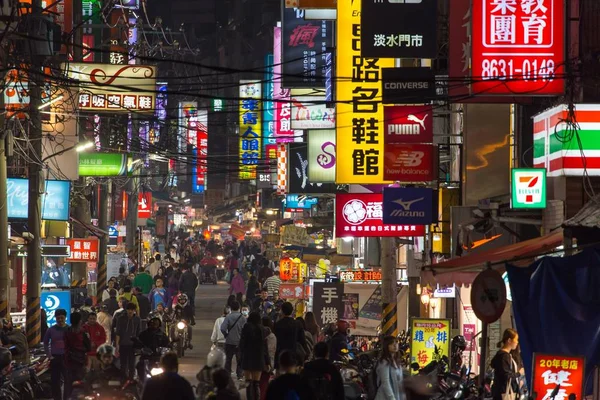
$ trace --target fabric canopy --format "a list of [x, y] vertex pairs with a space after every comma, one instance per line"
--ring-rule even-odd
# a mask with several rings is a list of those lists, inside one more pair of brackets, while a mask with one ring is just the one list
[[[592, 376], [596, 365], [600, 364], [600, 277], [600, 248], [589, 248], [576, 255], [562, 258], [556, 257], [544, 257], [525, 268], [507, 264], [508, 277], [513, 300], [512, 305], [524, 363], [529, 383], [531, 379], [532, 353], [537, 353], [585, 356], [586, 364], [585, 369], [587, 385], [587, 394], [591, 394], [593, 383]], [[568, 386], [564, 387], [569, 395]]]
[[421, 277], [421, 285], [427, 284], [434, 286], [437, 284], [449, 286], [453, 284], [460, 285], [470, 285], [476, 276], [478, 271], [488, 263], [494, 264], [514, 261], [543, 254], [561, 245], [563, 240], [563, 231], [559, 230], [550, 234], [540, 237], [497, 248], [484, 251], [478, 253], [456, 258], [436, 264], [430, 265], [422, 268]]

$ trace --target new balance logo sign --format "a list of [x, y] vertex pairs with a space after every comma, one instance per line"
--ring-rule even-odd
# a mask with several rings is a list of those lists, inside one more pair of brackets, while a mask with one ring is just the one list
[[403, 199], [394, 200], [393, 203], [400, 205], [401, 209], [397, 209], [392, 211], [390, 215], [396, 217], [425, 217], [425, 211], [410, 211], [413, 204], [424, 200], [424, 197], [416, 199], [407, 201], [403, 201]]
[[425, 152], [415, 151], [401, 151], [393, 165], [395, 167], [417, 167], [422, 164], [422, 160], [425, 155]]

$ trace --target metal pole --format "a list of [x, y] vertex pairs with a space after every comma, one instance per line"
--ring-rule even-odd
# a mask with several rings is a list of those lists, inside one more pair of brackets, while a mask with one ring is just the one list
[[397, 301], [396, 268], [396, 251], [395, 238], [391, 237], [380, 237], [382, 276], [382, 305], [383, 309], [382, 316], [382, 334], [386, 336], [397, 336], [398, 332], [397, 325]]
[[[101, 295], [106, 287], [106, 264], [108, 241], [108, 236], [102, 235], [99, 241], [98, 275], [97, 288], [97, 295]], [[108, 231], [108, 185], [110, 185], [110, 181], [106, 182], [99, 183], [99, 203], [100, 201], [98, 228], [104, 231]]]
[[[0, 318], [4, 318], [8, 316], [9, 308], [9, 298], [10, 286], [9, 267], [8, 252], [9, 246], [7, 200], [7, 168], [6, 145], [6, 134], [3, 134], [0, 138]], [[4, 118], [0, 116], [0, 123], [5, 133], [7, 132]], [[0, 108], [3, 108], [3, 98], [0, 98]]]

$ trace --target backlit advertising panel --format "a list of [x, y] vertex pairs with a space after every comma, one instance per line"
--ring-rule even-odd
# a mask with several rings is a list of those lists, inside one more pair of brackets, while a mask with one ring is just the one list
[[275, 111], [274, 120], [275, 118], [275, 135], [277, 143], [283, 143], [293, 141], [294, 132], [291, 128], [291, 106], [289, 102], [290, 90], [282, 88], [282, 31], [280, 27], [275, 27], [274, 32], [274, 44], [273, 77], [273, 95]]
[[425, 225], [384, 225], [383, 220], [383, 194], [380, 193], [376, 194], [355, 193], [351, 194], [336, 194], [336, 212], [335, 216], [337, 237], [408, 237], [423, 236], [425, 232]]
[[388, 187], [383, 189], [383, 218], [384, 224], [404, 224], [427, 225], [438, 221], [438, 209], [437, 204], [438, 196], [437, 192], [430, 188], [415, 187], [407, 188], [396, 188]]
[[385, 135], [385, 143], [431, 143], [433, 140], [433, 111], [432, 106], [427, 105], [417, 106], [410, 106], [384, 106], [384, 113]]
[[336, 160], [336, 139], [335, 130], [308, 130], [308, 176], [310, 181], [315, 182], [335, 182]]
[[239, 178], [247, 180], [256, 178], [256, 168], [261, 156], [261, 134], [262, 136], [261, 123], [262, 114], [261, 105], [262, 94], [261, 87], [261, 81], [253, 81], [241, 80], [239, 93], [240, 103], [240, 120], [239, 124], [240, 138], [240, 167]]
[[394, 59], [361, 58], [360, 49], [360, 35], [361, 23], [360, 18], [361, 0], [338, 0], [337, 43], [336, 76], [348, 78], [338, 80], [336, 93], [337, 113], [337, 157], [336, 184], [380, 184], [384, 182], [383, 175], [384, 131], [382, 97], [382, 68], [394, 66]]
[[431, 181], [435, 179], [433, 145], [427, 144], [402, 144], [397, 143], [393, 144], [386, 144], [385, 150], [384, 177], [387, 180], [405, 182], [418, 182]]
[[263, 153], [266, 154], [266, 146], [275, 144], [275, 103], [272, 101], [274, 96], [274, 58], [273, 54], [268, 54], [265, 58], [265, 72], [263, 86], [263, 95], [264, 99], [263, 108], [263, 123], [262, 127], [263, 143]]
[[532, 387], [532, 393], [536, 393], [538, 397], [544, 399], [559, 398], [570, 398], [572, 394], [577, 399], [582, 399], [584, 394], [585, 375], [584, 371], [585, 367], [585, 358], [581, 356], [574, 356], [550, 354], [533, 353], [533, 360]]
[[565, 35], [565, 9], [564, 0], [522, 1], [472, 0], [472, 35], [471, 62], [473, 82], [471, 88], [472, 93], [527, 96], [554, 95], [562, 94], [564, 89]]
[[194, 153], [196, 162], [192, 169], [193, 178], [192, 183], [192, 192], [197, 194], [205, 192], [206, 186], [207, 160], [208, 142], [208, 114], [207, 110], [198, 110], [197, 117], [190, 119], [190, 129], [196, 131], [196, 143], [194, 143]]
[[[41, 197], [41, 212], [43, 220], [67, 221], [69, 220], [71, 181], [53, 180], [45, 180], [45, 192]], [[6, 202], [8, 218], [24, 219], [28, 218], [28, 198], [29, 182], [27, 179], [15, 178], [7, 178], [7, 195]]]
[[292, 96], [291, 101], [291, 125], [292, 129], [304, 130], [305, 129], [335, 129], [335, 108], [328, 107], [326, 103], [325, 97], [315, 96]]

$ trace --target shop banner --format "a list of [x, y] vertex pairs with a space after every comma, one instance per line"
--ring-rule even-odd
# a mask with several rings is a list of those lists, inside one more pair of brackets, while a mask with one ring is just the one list
[[337, 156], [336, 184], [384, 184], [383, 174], [384, 132], [382, 96], [382, 67], [394, 67], [394, 59], [361, 58], [360, 39], [361, 23], [360, 18], [361, 0], [338, 0], [337, 41], [336, 76], [347, 78], [337, 80], [336, 98], [337, 124], [336, 135]]
[[287, 302], [291, 299], [305, 299], [305, 294], [304, 285], [301, 283], [281, 283], [279, 290], [279, 295], [281, 299], [285, 299]]
[[282, 88], [282, 32], [280, 27], [274, 27], [274, 45], [273, 78], [273, 95], [275, 106], [275, 135], [277, 143], [283, 143], [293, 141], [294, 132], [291, 128], [291, 106], [289, 102], [290, 90]]
[[250, 180], [256, 178], [256, 169], [262, 153], [261, 140], [262, 113], [261, 104], [262, 100], [261, 85], [261, 81], [249, 81], [241, 80], [239, 89], [240, 105], [240, 118], [239, 122], [240, 144], [240, 165], [239, 178], [243, 180]]
[[310, 162], [308, 158], [308, 149], [306, 143], [289, 143], [288, 148], [289, 153], [288, 160], [289, 164], [288, 169], [288, 192], [294, 194], [298, 193], [302, 194], [331, 193], [335, 192], [335, 184], [331, 183], [318, 183], [310, 181], [308, 174], [309, 166]]
[[281, 237], [281, 244], [297, 246], [301, 246], [305, 247], [309, 245], [310, 241], [310, 237], [306, 229], [307, 228], [290, 225], [287, 225], [282, 228], [283, 230]]
[[400, 68], [382, 68], [383, 89], [382, 94], [382, 102], [385, 104], [405, 104], [426, 103], [437, 99], [436, 84], [436, 77], [433, 70], [427, 67], [404, 67]]
[[404, 182], [427, 182], [435, 179], [434, 156], [434, 149], [433, 145], [427, 144], [386, 144], [385, 150], [384, 173], [384, 179], [388, 180]]
[[308, 176], [310, 181], [314, 182], [331, 183], [335, 182], [336, 166], [336, 133], [334, 129], [329, 130], [308, 130]]
[[326, 52], [333, 47], [333, 23], [329, 21], [304, 21], [304, 10], [295, 8], [284, 8], [282, 18], [282, 54], [283, 58], [282, 69], [283, 73], [282, 80], [282, 85], [286, 88], [324, 88], [327, 65]]
[[66, 311], [66, 323], [70, 324], [71, 304], [71, 293], [70, 289], [65, 291], [42, 291], [40, 299], [41, 307], [46, 313], [46, 321], [49, 328], [56, 324], [56, 319], [55, 314], [56, 310], [61, 309]]
[[311, 209], [312, 206], [318, 204], [318, 199], [315, 197], [307, 197], [303, 200], [300, 200], [300, 195], [296, 194], [287, 194], [285, 200], [285, 209]]
[[196, 194], [203, 193], [206, 188], [207, 160], [208, 144], [208, 110], [198, 110], [196, 118], [190, 118], [189, 129], [196, 132], [196, 143], [193, 143], [195, 156], [195, 164], [192, 169], [192, 193]]
[[291, 96], [291, 128], [300, 130], [313, 129], [335, 129], [335, 108], [328, 107], [324, 96]]
[[383, 189], [383, 220], [384, 224], [397, 224], [428, 225], [437, 222], [438, 218], [438, 212], [437, 201], [438, 197], [437, 192], [430, 188], [392, 188], [388, 187]]
[[287, 145], [283, 143], [277, 145], [277, 195], [285, 195], [288, 191], [288, 181], [287, 176], [288, 160], [288, 152]]
[[[584, 399], [583, 389], [585, 376], [584, 372], [585, 362], [585, 358], [581, 356], [552, 355], [548, 354], [534, 353], [533, 358], [532, 393], [536, 393], [538, 398], [547, 399], [552, 399], [554, 394], [554, 398], [559, 399], [567, 399], [574, 395], [576, 399]], [[554, 393], [557, 388], [559, 389]]]
[[322, 326], [326, 324], [337, 322], [344, 314], [343, 307], [344, 285], [341, 283], [328, 283], [318, 282], [314, 284], [313, 291], [313, 309], [317, 322]]
[[359, 282], [382, 281], [382, 276], [381, 271], [369, 270], [359, 270], [357, 271], [343, 271], [339, 272], [339, 278], [341, 282], [348, 283]]
[[102, 177], [115, 176], [122, 176], [127, 174], [127, 168], [128, 154], [111, 153], [86, 153], [84, 152], [79, 154], [79, 176], [86, 176]]
[[273, 102], [274, 96], [274, 54], [267, 54], [265, 58], [265, 71], [262, 91], [264, 100], [263, 103], [263, 123], [262, 127], [263, 143], [263, 154], [267, 154], [266, 146], [276, 144], [275, 135], [275, 103]]
[[70, 249], [70, 257], [67, 258], [66, 261], [71, 262], [98, 262], [99, 252], [99, 243], [98, 239], [68, 239], [67, 244]]
[[437, 58], [438, 53], [437, 42], [437, 0], [401, 1], [364, 0], [362, 4], [360, 16], [361, 26], [361, 56], [366, 57], [399, 58]]
[[348, 194], [342, 194], [338, 193], [336, 196], [336, 212], [335, 216], [337, 237], [411, 237], [422, 236], [426, 233], [424, 225], [384, 225], [383, 220], [383, 194], [377, 194], [356, 193]]
[[146, 219], [151, 217], [152, 211], [152, 192], [144, 192], [138, 194], [138, 219]]
[[511, 193], [511, 209], [520, 209], [535, 208], [542, 209], [546, 207], [546, 170], [542, 168], [512, 168]]
[[[42, 208], [42, 220], [69, 221], [71, 181], [46, 180], [46, 189], [42, 196], [41, 202]], [[6, 201], [8, 218], [13, 218], [24, 219], [28, 218], [28, 199], [29, 182], [27, 179], [15, 178], [7, 178], [7, 196]]]
[[[448, 319], [425, 319], [411, 318], [411, 345], [410, 349], [411, 359], [411, 363], [418, 363], [419, 368], [423, 368], [433, 360], [436, 348], [439, 349], [439, 356], [445, 356], [450, 357], [451, 321]], [[416, 372], [412, 371], [413, 375]]]
[[433, 108], [429, 105], [413, 106], [415, 105], [403, 105], [399, 106], [384, 106], [385, 135], [385, 145], [393, 143], [433, 143]]

